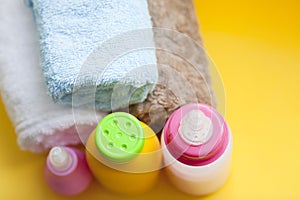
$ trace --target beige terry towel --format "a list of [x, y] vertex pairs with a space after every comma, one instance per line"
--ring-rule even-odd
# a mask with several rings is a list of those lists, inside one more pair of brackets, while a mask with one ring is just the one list
[[141, 120], [148, 124], [158, 133], [162, 128], [166, 120], [172, 112], [182, 105], [192, 102], [197, 102], [204, 103], [215, 106], [215, 97], [211, 85], [208, 62], [202, 44], [202, 40], [199, 31], [199, 27], [195, 10], [192, 0], [148, 0], [148, 4], [154, 28], [155, 41], [157, 50], [156, 51], [158, 63], [159, 80], [154, 90], [143, 103], [135, 104], [130, 107], [130, 112]]

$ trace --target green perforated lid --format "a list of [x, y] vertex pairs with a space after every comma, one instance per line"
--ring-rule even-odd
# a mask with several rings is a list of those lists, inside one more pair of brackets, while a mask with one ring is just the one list
[[95, 137], [96, 141], [96, 145], [99, 151], [107, 158], [115, 162], [128, 162], [134, 158], [140, 153], [143, 148], [144, 144], [144, 132], [140, 123], [137, 118], [127, 113], [121, 112], [116, 112], [108, 115], [101, 120], [96, 129]]

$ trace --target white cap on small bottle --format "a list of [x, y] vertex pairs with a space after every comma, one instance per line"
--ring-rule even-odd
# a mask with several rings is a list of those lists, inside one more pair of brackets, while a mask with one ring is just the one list
[[189, 112], [182, 118], [178, 132], [182, 139], [187, 143], [193, 145], [200, 145], [208, 141], [212, 135], [212, 124], [211, 119], [206, 116], [205, 115], [202, 111], [198, 110], [192, 110]]
[[49, 160], [53, 168], [54, 168], [59, 171], [63, 171], [68, 169], [71, 165], [72, 163], [72, 159], [70, 154], [64, 147], [56, 146], [51, 149], [49, 153]]

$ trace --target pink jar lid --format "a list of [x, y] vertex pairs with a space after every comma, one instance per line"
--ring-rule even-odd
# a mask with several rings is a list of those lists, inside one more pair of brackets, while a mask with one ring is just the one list
[[228, 127], [223, 117], [213, 108], [204, 104], [188, 104], [175, 111], [169, 118], [164, 129], [164, 137], [166, 145], [170, 153], [179, 161], [185, 164], [199, 166], [208, 164], [219, 158], [225, 150], [228, 143]]

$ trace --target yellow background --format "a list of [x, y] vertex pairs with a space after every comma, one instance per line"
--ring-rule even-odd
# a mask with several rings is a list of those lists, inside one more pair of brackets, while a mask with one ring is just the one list
[[[201, 25], [201, 29], [208, 53], [217, 66], [223, 80], [226, 93], [225, 115], [231, 126], [234, 138], [233, 165], [231, 176], [225, 186], [217, 192], [201, 199], [300, 199], [300, 76], [300, 4], [298, 0], [287, 0], [283, 1], [273, 0], [222, 0], [195, 0]], [[119, 196], [106, 191], [94, 181], [90, 188], [83, 194], [76, 197], [68, 198], [62, 197], [51, 192], [47, 187], [43, 178], [43, 171], [45, 156], [20, 151], [16, 143], [16, 137], [2, 104], [0, 102], [0, 199], [75, 199], [119, 199]], [[154, 190], [142, 196], [145, 199], [198, 199], [184, 195], [173, 188], [163, 175]], [[215, 84], [215, 89], [219, 97], [222, 92], [222, 87]], [[140, 196], [133, 199], [141, 199]]]

